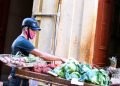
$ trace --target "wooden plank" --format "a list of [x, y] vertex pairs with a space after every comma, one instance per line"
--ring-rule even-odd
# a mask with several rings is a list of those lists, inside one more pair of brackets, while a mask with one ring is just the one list
[[28, 71], [17, 69], [16, 72], [16, 76], [18, 76], [24, 78], [38, 80], [39, 81], [51, 83], [58, 86], [64, 86], [62, 85], [67, 86], [77, 86], [75, 85], [71, 85], [71, 81], [66, 80], [61, 78], [55, 77], [47, 74], [37, 73], [29, 71]]
[[31, 15], [34, 15], [36, 13], [41, 12], [40, 7], [41, 5], [42, 7], [41, 3], [42, 4], [41, 0], [34, 0], [33, 3], [33, 10], [32, 8], [33, 14]]
[[32, 14], [35, 16], [46, 17], [52, 17], [57, 16], [57, 13], [46, 13], [48, 14], [39, 12], [37, 13]]
[[36, 16], [36, 19], [40, 21], [39, 23], [41, 28], [43, 29], [39, 32], [38, 36], [39, 35], [36, 39], [38, 43], [34, 43], [38, 45], [36, 45], [41, 51], [46, 52], [53, 54], [54, 48], [53, 44], [54, 46], [55, 37], [54, 39], [55, 35], [55, 31], [56, 17], [57, 13], [56, 10], [57, 12], [57, 7], [55, 6], [59, 6], [56, 4], [58, 4], [58, 0], [54, 0], [50, 1], [46, 0], [40, 0], [38, 1], [34, 1], [37, 3], [33, 5], [39, 4], [38, 5], [39, 7], [34, 8], [33, 11], [33, 16]]

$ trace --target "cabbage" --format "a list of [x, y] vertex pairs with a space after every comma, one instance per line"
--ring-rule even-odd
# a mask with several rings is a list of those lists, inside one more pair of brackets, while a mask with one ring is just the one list
[[75, 72], [77, 68], [75, 64], [73, 63], [69, 63], [65, 65], [64, 68], [65, 71], [70, 73]]
[[80, 73], [78, 72], [73, 72], [70, 74], [71, 78], [79, 78], [80, 77]]
[[79, 72], [83, 74], [84, 73], [92, 69], [92, 67], [88, 64], [79, 64]]
[[79, 79], [79, 81], [83, 81], [88, 82], [102, 86], [109, 86], [110, 82], [110, 79], [107, 73], [102, 69], [93, 69], [91, 70], [90, 70], [86, 72], [82, 75], [81, 76]]
[[55, 73], [60, 77], [63, 78], [65, 78], [65, 74], [63, 69], [61, 68], [63, 67], [57, 67], [53, 70], [51, 71]]

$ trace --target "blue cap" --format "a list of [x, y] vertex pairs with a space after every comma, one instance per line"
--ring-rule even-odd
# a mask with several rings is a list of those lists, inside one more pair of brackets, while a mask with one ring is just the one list
[[38, 22], [34, 19], [36, 18], [25, 18], [22, 23], [22, 27], [26, 27], [25, 26], [29, 27], [33, 30], [41, 30], [41, 29], [38, 24]]

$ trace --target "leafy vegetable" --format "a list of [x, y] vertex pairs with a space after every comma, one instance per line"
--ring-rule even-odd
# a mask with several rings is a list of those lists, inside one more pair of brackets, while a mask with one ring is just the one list
[[68, 80], [71, 80], [73, 78], [77, 78], [79, 81], [92, 83], [95, 84], [102, 86], [108, 86], [110, 83], [110, 79], [107, 73], [107, 72], [102, 69], [100, 69], [94, 68], [94, 69], [88, 64], [84, 64], [80, 63], [74, 59], [70, 59], [65, 63], [63, 64], [59, 67], [54, 68], [52, 71], [58, 75], [59, 77], [64, 78]]

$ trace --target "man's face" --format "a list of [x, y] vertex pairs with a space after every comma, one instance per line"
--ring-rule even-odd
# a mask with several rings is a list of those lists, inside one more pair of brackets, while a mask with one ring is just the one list
[[36, 32], [38, 31], [30, 29], [29, 32], [30, 30], [30, 39], [34, 39], [36, 35]]

